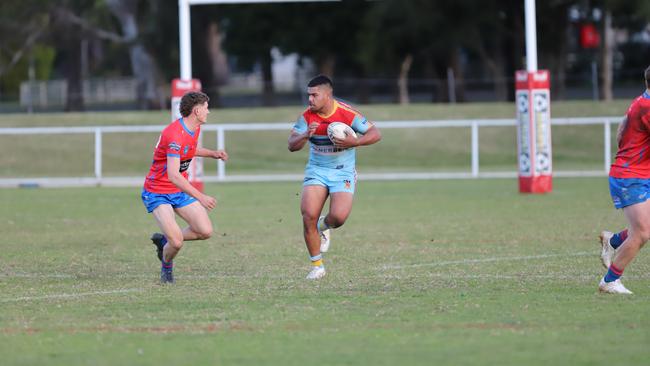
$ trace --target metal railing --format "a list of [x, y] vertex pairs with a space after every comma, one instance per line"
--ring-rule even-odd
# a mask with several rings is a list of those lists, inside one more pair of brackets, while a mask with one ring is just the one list
[[[0, 128], [0, 135], [42, 135], [65, 134], [94, 134], [94, 177], [76, 177], [0, 178], [0, 187], [40, 186], [47, 187], [74, 186], [137, 186], [143, 183], [143, 177], [104, 177], [102, 173], [102, 142], [104, 134], [115, 133], [127, 133], [160, 132], [165, 126], [161, 125], [153, 126], [140, 125], [134, 126], [55, 127]], [[471, 168], [469, 172], [426, 172], [372, 173], [360, 174], [361, 179], [374, 180], [457, 179], [498, 178], [516, 177], [518, 172], [479, 172], [479, 127], [502, 126], [516, 127], [515, 119], [475, 119], [471, 120], [384, 121], [375, 123], [382, 129], [417, 128], [440, 128], [444, 127], [463, 128], [471, 128]], [[611, 162], [611, 125], [619, 123], [621, 117], [588, 117], [586, 118], [552, 118], [552, 125], [603, 125], [604, 150], [603, 155], [603, 170], [587, 171], [554, 171], [552, 175], [567, 177], [590, 176], [602, 176], [608, 173]], [[292, 123], [249, 123], [245, 124], [202, 125], [202, 131], [216, 131], [216, 145], [218, 149], [226, 149], [226, 131], [262, 131], [279, 130], [290, 131]], [[283, 181], [302, 180], [302, 174], [266, 174], [244, 175], [226, 175], [226, 163], [220, 160], [217, 163], [217, 176], [203, 176], [203, 182]]]

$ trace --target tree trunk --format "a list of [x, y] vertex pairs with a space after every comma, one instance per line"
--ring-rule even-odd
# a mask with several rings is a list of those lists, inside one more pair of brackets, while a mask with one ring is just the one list
[[156, 85], [156, 66], [152, 58], [138, 39], [139, 32], [136, 20], [137, 5], [137, 1], [121, 0], [106, 0], [108, 7], [120, 23], [122, 28], [122, 32], [125, 40], [130, 43], [130, 48], [129, 52], [133, 75], [136, 79], [138, 104], [139, 108], [143, 109], [152, 108], [160, 108], [158, 92]]
[[413, 58], [412, 54], [407, 54], [404, 58], [402, 62], [400, 67], [400, 71], [398, 79], [398, 90], [399, 94], [398, 96], [399, 104], [404, 105], [408, 105], [410, 102], [408, 88], [408, 75], [412, 64]]
[[141, 44], [131, 46], [130, 55], [133, 72], [136, 78], [138, 105], [140, 109], [159, 109], [162, 107], [159, 103], [158, 93], [155, 80], [155, 68], [153, 60]]
[[612, 26], [612, 14], [610, 10], [606, 10], [604, 16], [604, 30], [603, 37], [602, 60], [601, 76], [602, 80], [601, 87], [601, 95], [603, 100], [610, 101], [613, 99], [613, 64], [614, 42], [614, 38]]
[[461, 50], [457, 45], [451, 55], [451, 60], [450, 65], [454, 73], [455, 84], [456, 102], [463, 102], [466, 100], [465, 95], [465, 89], [464, 74], [462, 66], [460, 62], [461, 56], [460, 58]]
[[495, 46], [488, 49], [483, 41], [477, 36], [474, 43], [474, 47], [478, 54], [481, 61], [487, 68], [493, 79], [495, 98], [500, 101], [504, 101], [507, 100], [508, 94], [507, 79], [505, 73], [505, 59], [503, 53], [503, 46], [500, 40], [495, 40]]
[[[65, 111], [81, 111], [85, 110], [83, 94], [83, 82], [81, 72], [81, 39], [72, 35], [66, 47], [66, 52], [64, 72], [67, 80], [67, 97]], [[71, 34], [79, 35], [79, 33], [72, 32]]]
[[216, 106], [220, 105], [220, 95], [219, 86], [226, 84], [229, 76], [229, 71], [225, 52], [222, 47], [223, 38], [219, 30], [218, 24], [215, 22], [210, 22], [207, 29], [206, 36], [206, 49], [210, 62], [210, 69], [213, 82], [211, 90], [211, 104]]
[[264, 106], [275, 106], [275, 97], [273, 81], [272, 66], [272, 59], [270, 50], [264, 54], [261, 61], [262, 67], [263, 86], [262, 95], [262, 102]]

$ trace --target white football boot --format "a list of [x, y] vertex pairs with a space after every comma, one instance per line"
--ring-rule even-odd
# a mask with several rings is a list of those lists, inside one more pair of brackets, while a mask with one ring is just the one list
[[600, 242], [602, 248], [600, 258], [601, 256], [601, 261], [603, 265], [606, 269], [609, 268], [616, 253], [616, 249], [611, 246], [610, 241], [614, 233], [607, 231], [602, 231], [600, 235]]
[[306, 279], [310, 280], [314, 280], [319, 279], [325, 276], [326, 272], [324, 266], [314, 266], [307, 276], [306, 275]]
[[624, 286], [619, 279], [611, 282], [605, 282], [603, 277], [600, 282], [598, 287], [600, 292], [614, 294], [634, 294], [626, 288]]
[[317, 224], [317, 229], [319, 233], [321, 242], [320, 247], [321, 254], [322, 253], [326, 252], [329, 250], [330, 242], [330, 229], [325, 230], [321, 232], [320, 229], [320, 223], [325, 220], [325, 216], [321, 216], [318, 221]]

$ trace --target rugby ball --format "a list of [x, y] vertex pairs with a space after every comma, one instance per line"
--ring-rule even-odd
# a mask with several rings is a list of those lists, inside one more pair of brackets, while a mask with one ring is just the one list
[[333, 141], [333, 138], [344, 139], [347, 135], [351, 135], [356, 138], [357, 136], [355, 132], [351, 127], [346, 124], [339, 122], [333, 122], [328, 125], [327, 132], [329, 139]]

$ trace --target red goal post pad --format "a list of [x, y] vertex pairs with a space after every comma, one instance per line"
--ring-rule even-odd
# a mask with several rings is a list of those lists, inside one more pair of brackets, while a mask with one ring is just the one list
[[552, 164], [550, 78], [548, 70], [540, 70], [531, 72], [524, 70], [520, 70], [515, 73], [517, 137], [519, 192], [524, 193], [547, 193], [552, 191]]

